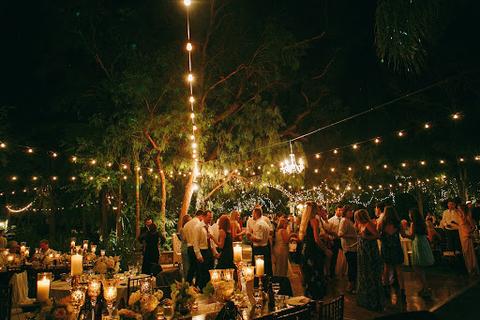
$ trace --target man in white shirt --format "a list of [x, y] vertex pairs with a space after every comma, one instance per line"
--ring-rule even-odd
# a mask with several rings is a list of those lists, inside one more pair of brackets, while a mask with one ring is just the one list
[[250, 235], [250, 239], [252, 242], [252, 263], [255, 263], [254, 255], [264, 255], [264, 270], [266, 275], [271, 276], [273, 275], [272, 267], [271, 252], [269, 245], [270, 228], [266, 221], [262, 217], [262, 209], [257, 207], [253, 211], [253, 218], [255, 222], [253, 225], [252, 230]]
[[198, 264], [197, 261], [193, 246], [195, 237], [195, 230], [197, 225], [202, 221], [204, 213], [202, 210], [198, 210], [195, 215], [195, 217], [186, 223], [183, 228], [183, 234], [187, 243], [187, 252], [190, 265], [187, 275], [186, 281], [192, 284], [194, 279], [197, 275]]
[[354, 212], [349, 206], [344, 209], [344, 217], [341, 221], [339, 227], [338, 234], [341, 239], [342, 249], [345, 255], [347, 261], [348, 269], [348, 283], [347, 292], [354, 292], [357, 278], [357, 250], [358, 236], [353, 221]]
[[[217, 246], [215, 242], [216, 241], [218, 244], [219, 238], [219, 232], [218, 219], [217, 219], [214, 224], [213, 224], [208, 227], [208, 231], [211, 236], [215, 239], [215, 241], [212, 240], [214, 239], [210, 239], [210, 243], [212, 250], [213, 255], [215, 259], [213, 260], [217, 260], [216, 259], [216, 258], [219, 254], [217, 250]], [[214, 266], [216, 263], [216, 261], [215, 261]], [[212, 215], [213, 217], [213, 213], [212, 211]]]
[[446, 237], [447, 244], [447, 248], [455, 252], [455, 254], [461, 254], [460, 242], [458, 229], [461, 222], [461, 218], [457, 210], [457, 206], [453, 199], [448, 199], [447, 204], [448, 209], [444, 211], [442, 215], [442, 219], [440, 223], [440, 227], [444, 229]]
[[210, 275], [209, 270], [213, 268], [213, 257], [210, 239], [210, 235], [208, 231], [208, 227], [212, 219], [212, 211], [205, 211], [202, 217], [202, 221], [196, 225], [195, 230], [194, 228], [195, 236], [193, 242], [193, 246], [196, 260], [197, 264], [197, 279], [196, 283], [199, 288], [203, 289], [210, 280]]
[[335, 274], [336, 264], [339, 251], [341, 248], [341, 241], [338, 235], [339, 231], [340, 222], [343, 216], [344, 211], [344, 207], [339, 204], [336, 208], [335, 214], [328, 221], [329, 226], [331, 234], [331, 239], [333, 244], [332, 247], [332, 254], [330, 266], [329, 270], [330, 274], [330, 277], [334, 278]]

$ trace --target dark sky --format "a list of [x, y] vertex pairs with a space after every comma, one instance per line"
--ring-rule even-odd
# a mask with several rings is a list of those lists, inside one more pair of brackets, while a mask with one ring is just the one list
[[[374, 20], [376, 1], [305, 1], [246, 1], [245, 8], [252, 11], [252, 22], [272, 13], [300, 38], [308, 38], [326, 32], [325, 38], [313, 45], [304, 59], [306, 68], [321, 68], [336, 51], [337, 55], [332, 72], [326, 79], [334, 95], [352, 113], [362, 110], [455, 74], [467, 72], [465, 77], [429, 91], [419, 97], [411, 98], [336, 128], [345, 143], [390, 132], [397, 127], [410, 126], [431, 119], [443, 119], [452, 112], [459, 110], [464, 111], [468, 117], [467, 125], [460, 128], [446, 125], [439, 132], [461, 132], [455, 139], [465, 143], [465, 148], [475, 149], [476, 124], [478, 117], [478, 73], [480, 52], [478, 39], [479, 23], [478, 15], [480, 11], [478, 1], [459, 1], [449, 16], [437, 41], [431, 46], [424, 72], [419, 76], [397, 74], [380, 62], [375, 52], [374, 34]], [[1, 73], [0, 88], [0, 105], [14, 107], [9, 112], [7, 137], [21, 144], [32, 143], [46, 147], [58, 148], [63, 144], [62, 137], [68, 134], [68, 124], [75, 125], [88, 120], [85, 114], [72, 112], [58, 107], [65, 92], [73, 93], [86, 85], [78, 74], [84, 72], [95, 78], [96, 66], [72, 45], [71, 37], [76, 36], [71, 33], [77, 1], [1, 1], [0, 10], [2, 49], [0, 53]], [[159, 28], [167, 41], [183, 36], [181, 11], [175, 11], [176, 1], [170, 1], [158, 5], [159, 15], [157, 20], [154, 12], [145, 11], [147, 21], [154, 21], [153, 28]], [[151, 1], [104, 1], [110, 6], [136, 3], [140, 6], [151, 7]], [[317, 145], [328, 146], [322, 134], [307, 141], [314, 151]], [[312, 123], [305, 124], [301, 129], [307, 131], [315, 127], [315, 118]], [[415, 153], [425, 142], [423, 136], [416, 143]], [[443, 139], [439, 133], [430, 139]], [[78, 9], [78, 14], [82, 16], [86, 12]], [[290, 117], [295, 116], [295, 108]], [[398, 151], [396, 144], [393, 149]]]

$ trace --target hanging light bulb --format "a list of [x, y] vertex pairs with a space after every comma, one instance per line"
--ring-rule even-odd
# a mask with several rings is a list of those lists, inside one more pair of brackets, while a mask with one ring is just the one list
[[303, 159], [300, 158], [297, 163], [293, 150], [291, 141], [289, 141], [290, 149], [289, 159], [284, 160], [281, 164], [281, 165], [280, 169], [282, 173], [287, 174], [294, 174], [301, 173], [305, 168], [304, 164]]

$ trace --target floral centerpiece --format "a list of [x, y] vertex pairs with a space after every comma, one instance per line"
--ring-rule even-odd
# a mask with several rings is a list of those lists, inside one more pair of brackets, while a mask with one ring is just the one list
[[120, 270], [120, 257], [117, 256], [113, 257], [101, 256], [96, 261], [93, 269], [95, 273], [102, 274], [104, 274], [107, 279], [111, 279], [116, 272], [117, 274]]
[[143, 293], [139, 290], [130, 295], [128, 302], [128, 308], [120, 309], [118, 312], [119, 316], [124, 319], [136, 319], [141, 320], [156, 319], [155, 312], [160, 301], [163, 297], [163, 293], [161, 290], [157, 290], [152, 293]]
[[190, 312], [190, 308], [198, 294], [199, 294], [198, 289], [193, 286], [190, 286], [189, 282], [183, 281], [181, 282], [175, 281], [175, 283], [171, 285], [171, 295], [172, 301], [174, 308], [176, 314], [185, 315]]
[[40, 320], [74, 320], [77, 315], [73, 306], [71, 303], [71, 295], [63, 298], [56, 302], [52, 300], [48, 300], [46, 304], [42, 308], [40, 312]]

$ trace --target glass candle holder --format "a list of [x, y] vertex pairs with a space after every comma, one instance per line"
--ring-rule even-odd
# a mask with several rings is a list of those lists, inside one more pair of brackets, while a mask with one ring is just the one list
[[89, 242], [88, 240], [83, 240], [83, 250], [86, 251], [88, 250], [88, 246]]
[[222, 278], [223, 280], [228, 281], [234, 281], [234, 275], [235, 269], [224, 269], [222, 273], [223, 273]]
[[106, 302], [109, 315], [111, 317], [112, 315], [114, 303], [117, 297], [117, 293], [116, 280], [104, 280], [103, 285], [103, 295]]
[[221, 280], [222, 274], [221, 275], [221, 270], [217, 269], [211, 269], [210, 271], [209, 269], [210, 275], [210, 280], [212, 284], [213, 285], [217, 283]]
[[245, 279], [246, 282], [251, 281], [254, 279], [255, 273], [255, 267], [253, 266], [244, 266], [242, 270], [243, 271], [243, 275]]
[[90, 247], [91, 249], [91, 253], [95, 254], [96, 253], [97, 245], [93, 244], [92, 243]]
[[77, 287], [77, 288], [71, 290], [71, 304], [74, 310], [74, 314], [77, 314], [80, 310], [80, 308], [84, 305], [85, 301], [85, 291], [83, 287]]
[[243, 251], [242, 243], [240, 242], [233, 242], [233, 249], [234, 261], [236, 264], [240, 263], [243, 259]]
[[264, 256], [262, 255], [255, 255], [254, 258], [255, 264], [255, 268], [256, 272], [255, 275], [259, 277], [263, 277], [264, 275], [264, 263], [265, 265]]
[[37, 290], [36, 295], [37, 301], [41, 302], [45, 302], [49, 300], [50, 298], [50, 292], [51, 282], [53, 278], [52, 273], [46, 272], [44, 273], [38, 273], [37, 276]]

